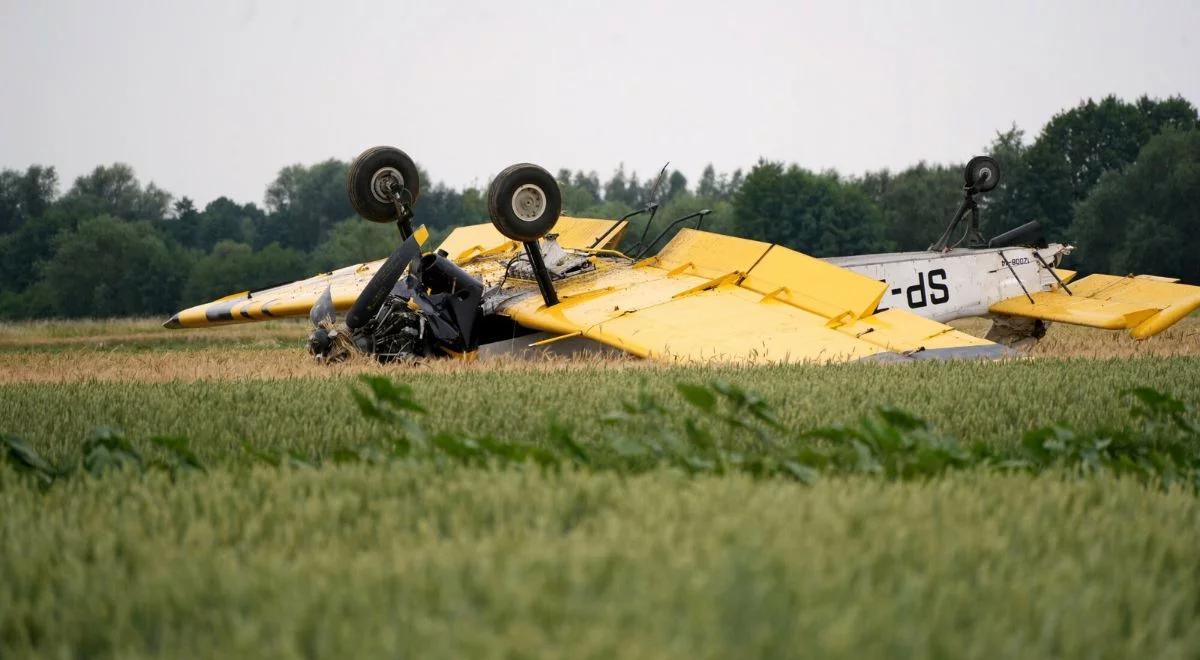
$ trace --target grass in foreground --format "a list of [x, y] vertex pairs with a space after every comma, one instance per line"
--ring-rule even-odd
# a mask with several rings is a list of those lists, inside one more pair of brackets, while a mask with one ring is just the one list
[[[1028, 429], [1060, 422], [1080, 429], [1122, 425], [1129, 408], [1121, 392], [1147, 386], [1193, 403], [1200, 388], [1200, 357], [989, 363], [924, 363], [908, 365], [848, 365], [751, 368], [548, 368], [514, 365], [499, 369], [428, 370], [420, 367], [389, 370], [390, 376], [413, 387], [416, 398], [431, 410], [427, 424], [434, 430], [537, 443], [551, 418], [555, 418], [584, 444], [605, 443], [608, 431], [595, 421], [642, 391], [671, 407], [684, 405], [674, 386], [679, 382], [706, 382], [718, 378], [763, 396], [785, 426], [800, 431], [854, 421], [877, 405], [895, 406], [930, 421], [936, 429], [966, 442], [1009, 447]], [[119, 428], [141, 445], [152, 435], [186, 436], [203, 460], [218, 462], [241, 451], [243, 440], [265, 449], [291, 451], [322, 458], [338, 448], [385, 438], [387, 429], [360, 415], [350, 395], [354, 376], [302, 379], [210, 381], [156, 383], [116, 382], [0, 385], [0, 432], [21, 435], [52, 460], [77, 455], [80, 445], [98, 425]]]
[[1200, 500], [1184, 491], [1155, 492], [1130, 481], [1102, 478], [1082, 481], [966, 473], [926, 482], [891, 483], [865, 478], [834, 479], [810, 486], [735, 477], [689, 479], [663, 470], [639, 476], [396, 465], [302, 470], [225, 470], [173, 482], [164, 474], [75, 480], [42, 494], [0, 473], [0, 654], [102, 657], [898, 657], [1192, 657], [1199, 646]]
[[[1200, 640], [1200, 500], [1192, 488], [1115, 477], [1106, 469], [1078, 479], [1087, 451], [1037, 476], [980, 466], [902, 482], [833, 471], [810, 485], [731, 470], [720, 476], [685, 476], [686, 469], [602, 470], [494, 461], [473, 467], [440, 457], [338, 465], [338, 449], [384, 444], [397, 434], [393, 425], [362, 417], [350, 393], [357, 372], [384, 373], [413, 387], [426, 428], [459, 436], [490, 434], [511, 442], [542, 444], [553, 417], [589, 453], [611, 449], [618, 433], [599, 418], [644, 393], [681, 418], [703, 406], [703, 395], [681, 393], [677, 383], [710, 383], [715, 377], [759, 394], [789, 434], [854, 421], [876, 405], [895, 405], [927, 419], [935, 431], [998, 452], [1016, 452], [1024, 431], [1062, 421], [1081, 430], [1129, 426], [1128, 388], [1154, 387], [1193, 405], [1200, 390], [1200, 358], [1192, 357], [744, 369], [634, 368], [629, 364], [452, 366], [285, 372], [290, 378], [264, 378], [260, 372], [276, 358], [304, 364], [300, 349], [263, 348], [248, 334], [232, 362], [182, 380], [160, 374], [223, 354], [214, 346], [164, 351], [130, 342], [110, 356], [109, 379], [78, 372], [102, 351], [75, 343], [56, 351], [0, 350], [0, 361], [58, 358], [53, 383], [0, 378], [0, 432], [17, 433], [59, 465], [77, 459], [95, 426], [119, 426], [146, 457], [172, 455], [149, 441], [155, 435], [184, 436], [207, 471], [126, 471], [94, 477], [85, 469], [48, 487], [0, 466], [0, 658], [12, 657], [909, 657], [1194, 657]], [[296, 451], [322, 467], [267, 467], [247, 459], [242, 440], [267, 453]], [[650, 425], [637, 437], [654, 440], [667, 425]]]
[[[760, 478], [784, 478], [812, 484], [823, 476], [863, 474], [901, 480], [938, 477], [951, 471], [979, 468], [1035, 473], [1066, 469], [1086, 475], [1101, 473], [1136, 476], [1148, 484], [1168, 488], [1180, 483], [1200, 489], [1200, 429], [1193, 406], [1147, 387], [1127, 391], [1130, 406], [1126, 427], [1077, 429], [1061, 424], [1028, 430], [1012, 448], [964, 442], [936, 431], [928, 422], [896, 408], [879, 407], [853, 424], [798, 431], [785, 426], [765, 398], [719, 379], [706, 384], [676, 382], [676, 388], [688, 406], [669, 407], [645, 390], [590, 423], [605, 427], [605, 442], [581, 444], [568, 427], [553, 418], [533, 442], [510, 441], [490, 433], [468, 434], [428, 428], [422, 421], [429, 410], [412, 397], [412, 387], [380, 377], [363, 376], [363, 388], [351, 392], [363, 417], [387, 425], [387, 440], [362, 442], [332, 451], [333, 463], [358, 462], [385, 464], [397, 461], [500, 468], [536, 465], [544, 469], [575, 468], [631, 474], [667, 467], [695, 475], [743, 473]], [[153, 436], [150, 441], [159, 451], [147, 457], [118, 430], [101, 428], [83, 443], [79, 461], [55, 465], [18, 436], [0, 436], [1, 457], [47, 489], [62, 480], [82, 474], [101, 476], [114, 470], [137, 473], [150, 469], [166, 469], [177, 475], [208, 470], [186, 437]], [[244, 441], [242, 459], [261, 461], [276, 467], [315, 467], [324, 461], [295, 451], [267, 450]]]

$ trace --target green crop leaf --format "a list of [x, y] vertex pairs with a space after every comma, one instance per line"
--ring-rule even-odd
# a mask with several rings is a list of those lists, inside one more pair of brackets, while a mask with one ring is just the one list
[[291, 468], [296, 469], [316, 469], [317, 465], [313, 463], [310, 459], [297, 452], [293, 451], [286, 454], [286, 465]]
[[1146, 387], [1138, 387], [1124, 392], [1135, 400], [1131, 408], [1131, 415], [1159, 423], [1172, 423], [1181, 430], [1191, 434], [1197, 434], [1197, 427], [1187, 418], [1194, 414], [1192, 407], [1182, 401], [1162, 392]]
[[254, 447], [247, 441], [243, 440], [241, 444], [243, 452], [249, 455], [255, 459], [261, 462], [275, 467], [279, 467], [281, 463], [281, 458], [278, 454], [261, 450]]
[[374, 400], [361, 392], [356, 390], [352, 390], [351, 395], [363, 415], [368, 418], [384, 421], [388, 421], [389, 417], [384, 413]]
[[812, 467], [793, 460], [783, 460], [780, 465], [785, 473], [801, 483], [808, 485], [814, 484], [819, 480], [820, 474], [819, 470]]
[[117, 471], [131, 469], [141, 472], [145, 466], [142, 456], [123, 435], [120, 431], [106, 427], [102, 427], [95, 430], [92, 435], [82, 446], [84, 469], [93, 476], [99, 476], [110, 471]]
[[580, 464], [587, 465], [591, 463], [591, 458], [579, 443], [574, 440], [569, 429], [555, 419], [551, 419], [548, 430], [548, 438], [551, 444]]
[[413, 391], [410, 385], [404, 384], [397, 384], [387, 378], [380, 376], [363, 375], [359, 378], [368, 385], [377, 401], [384, 403], [393, 408], [421, 414], [427, 413], [426, 409], [413, 400]]
[[49, 485], [61, 472], [47, 461], [35, 450], [23, 440], [14, 436], [2, 435], [0, 441], [4, 445], [7, 462], [15, 467], [21, 472], [32, 474], [43, 485]]
[[361, 458], [357, 452], [349, 449], [342, 448], [336, 450], [332, 453], [331, 457], [335, 464], [351, 464], [361, 462]]
[[610, 446], [617, 455], [623, 458], [630, 459], [637, 459], [647, 456], [650, 452], [644, 444], [634, 439], [624, 436], [618, 436], [612, 440]]
[[464, 438], [448, 433], [441, 433], [436, 435], [431, 439], [432, 445], [443, 453], [457, 460], [461, 463], [469, 463], [480, 457], [482, 453], [478, 444], [469, 438]]
[[715, 407], [717, 402], [717, 398], [709, 388], [703, 386], [684, 383], [681, 382], [676, 384], [677, 389], [688, 403], [706, 412], [711, 413]]
[[928, 424], [923, 420], [903, 410], [888, 406], [884, 406], [877, 409], [877, 413], [886, 423], [895, 428], [906, 431], [928, 428]]
[[715, 448], [715, 442], [711, 434], [705, 429], [701, 427], [692, 419], [687, 419], [685, 422], [685, 435], [689, 442], [696, 448], [702, 451], [708, 452]]
[[180, 437], [153, 437], [149, 440], [154, 444], [168, 451], [178, 469], [206, 472], [207, 470], [193, 451], [189, 447], [188, 439]]

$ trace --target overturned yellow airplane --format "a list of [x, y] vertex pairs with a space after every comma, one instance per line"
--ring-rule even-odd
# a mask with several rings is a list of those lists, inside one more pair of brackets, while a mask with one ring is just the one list
[[[660, 240], [641, 241], [627, 254], [617, 251], [632, 216], [648, 211], [652, 222], [656, 203], [618, 220], [561, 217], [561, 195], [553, 176], [535, 164], [516, 164], [499, 173], [488, 190], [489, 223], [455, 229], [435, 251], [421, 252], [428, 233], [412, 224], [421, 186], [414, 162], [398, 148], [376, 147], [363, 152], [349, 168], [348, 191], [355, 210], [367, 220], [398, 224], [402, 244], [385, 260], [351, 266], [286, 285], [239, 293], [178, 312], [164, 326], [190, 328], [308, 315], [314, 324], [308, 348], [319, 361], [333, 361], [359, 351], [384, 361], [425, 356], [467, 356], [498, 351], [612, 349], [651, 359], [753, 363], [870, 360], [892, 361], [1003, 356], [1037, 341], [1052, 321], [1131, 332], [1139, 340], [1157, 334], [1200, 306], [1200, 289], [1164, 277], [1091, 275], [1073, 282], [1074, 272], [1058, 268], [1072, 246], [1045, 243], [1036, 221], [986, 241], [980, 233], [976, 196], [996, 186], [1000, 170], [992, 158], [976, 157], [966, 166], [963, 203], [940, 239], [928, 251], [816, 259], [782, 246], [700, 231], [705, 211], [673, 221], [661, 235], [694, 218], [697, 228], [683, 228], [653, 256], [645, 256]], [[945, 322], [975, 315], [994, 319], [986, 340], [945, 326]], [[950, 244], [960, 225], [963, 239]]]

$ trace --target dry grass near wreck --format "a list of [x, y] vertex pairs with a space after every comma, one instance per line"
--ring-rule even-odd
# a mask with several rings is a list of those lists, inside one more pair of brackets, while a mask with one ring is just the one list
[[76, 347], [119, 346], [126, 344], [160, 343], [167, 348], [192, 343], [261, 341], [276, 340], [290, 341], [306, 336], [309, 327], [306, 319], [289, 319], [250, 324], [222, 326], [211, 328], [168, 330], [163, 328], [160, 319], [109, 319], [47, 320], [0, 323], [0, 350], [44, 346]]
[[[343, 364], [321, 367], [310, 360], [302, 346], [309, 327], [302, 321], [283, 321], [183, 331], [164, 331], [157, 320], [119, 320], [115, 321], [35, 322], [0, 325], [0, 383], [147, 382], [297, 378], [335, 378], [363, 373], [401, 374], [410, 372], [448, 374], [495, 370], [514, 371], [623, 369], [655, 367], [653, 363], [613, 355], [592, 355], [530, 359], [491, 357], [468, 363], [450, 360], [432, 360], [414, 364], [380, 365], [369, 359], [355, 359]], [[1150, 340], [1136, 342], [1126, 334], [1055, 324], [1029, 356], [1035, 358], [1127, 358], [1145, 356], [1200, 356], [1200, 317], [1192, 316]], [[953, 323], [959, 329], [979, 337], [987, 332], [988, 320], [970, 319]]]
[[[1029, 354], [1032, 358], [1106, 358], [1156, 356], [1200, 355], [1200, 316], [1193, 315], [1181, 321], [1158, 335], [1147, 340], [1135, 340], [1125, 331], [1108, 331], [1056, 323], [1051, 325], [1046, 335]], [[983, 337], [987, 332], [990, 322], [984, 319], [965, 319], [950, 323], [955, 327], [970, 334]]]
[[382, 365], [370, 358], [356, 357], [346, 362], [324, 366], [316, 364], [299, 345], [282, 348], [259, 348], [234, 345], [227, 347], [208, 346], [189, 352], [143, 350], [134, 352], [97, 349], [79, 349], [14, 353], [0, 353], [0, 384], [26, 383], [133, 382], [157, 383], [174, 381], [227, 380], [316, 379], [335, 378], [366, 373], [396, 375], [412, 372], [446, 374], [499, 370], [516, 372], [571, 369], [646, 368], [654, 364], [632, 359], [598, 355], [528, 360], [512, 358], [494, 358], [472, 363], [449, 360], [439, 360]]

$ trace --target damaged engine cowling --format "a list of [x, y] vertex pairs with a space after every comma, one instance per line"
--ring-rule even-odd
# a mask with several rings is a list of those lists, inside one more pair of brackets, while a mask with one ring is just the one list
[[414, 237], [410, 237], [384, 263], [371, 279], [347, 314], [344, 329], [339, 330], [328, 316], [314, 308], [313, 319], [316, 326], [309, 340], [309, 351], [321, 362], [334, 362], [348, 357], [350, 349], [373, 355], [384, 362], [406, 357], [472, 352], [478, 345], [477, 325], [482, 313], [483, 285], [444, 256], [434, 252], [419, 257], [419, 245]]

